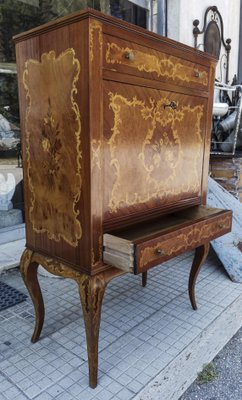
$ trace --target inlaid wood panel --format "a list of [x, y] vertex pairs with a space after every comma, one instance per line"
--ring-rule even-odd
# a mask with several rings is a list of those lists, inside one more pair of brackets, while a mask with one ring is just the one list
[[104, 211], [106, 219], [122, 215], [142, 212], [155, 207], [162, 207], [168, 203], [176, 203], [187, 198], [198, 198], [201, 194], [201, 182], [203, 162], [204, 130], [205, 132], [204, 114], [206, 110], [206, 101], [200, 98], [128, 85], [109, 82], [105, 82], [104, 88]]
[[[80, 62], [75, 57], [75, 50], [70, 48], [57, 57], [54, 51], [42, 54], [40, 63], [37, 59], [27, 59], [23, 77], [23, 81], [28, 105], [25, 124], [26, 130], [27, 173], [30, 197], [28, 213], [33, 230], [38, 233], [46, 232], [48, 238], [58, 242], [61, 238], [72, 246], [76, 246], [82, 235], [82, 227], [78, 219], [79, 211], [75, 209], [81, 193], [81, 155], [80, 151], [81, 137], [81, 118], [79, 108], [74, 99], [74, 95], [80, 72]], [[65, 134], [69, 129], [69, 135]]]

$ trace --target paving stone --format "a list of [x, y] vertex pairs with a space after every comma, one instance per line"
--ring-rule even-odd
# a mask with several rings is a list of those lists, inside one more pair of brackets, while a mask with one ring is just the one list
[[4, 397], [10, 400], [12, 400], [16, 397], [22, 393], [17, 389], [17, 387], [12, 386], [7, 389], [8, 390], [2, 391], [3, 396], [6, 396]]
[[134, 392], [133, 392], [126, 388], [124, 388], [117, 394], [117, 398], [121, 400], [127, 400], [132, 399], [133, 396], [134, 398]]
[[46, 393], [42, 393], [36, 397], [35, 398], [34, 400], [52, 400], [53, 398], [50, 394]]

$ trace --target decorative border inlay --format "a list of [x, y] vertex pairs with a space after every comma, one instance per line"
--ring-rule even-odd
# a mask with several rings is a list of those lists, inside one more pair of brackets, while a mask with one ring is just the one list
[[102, 52], [103, 39], [102, 32], [102, 24], [99, 22], [95, 20], [94, 20], [90, 22], [89, 35], [89, 47], [90, 61], [92, 62], [94, 59], [94, 36], [96, 30], [98, 33], [98, 37], [100, 52]]
[[100, 170], [101, 170], [101, 140], [93, 139], [92, 138], [91, 145], [91, 166], [92, 170], [95, 166]]

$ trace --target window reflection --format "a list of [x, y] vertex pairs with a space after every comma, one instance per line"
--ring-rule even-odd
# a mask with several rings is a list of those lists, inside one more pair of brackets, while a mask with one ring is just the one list
[[144, 28], [147, 28], [147, 12], [148, 11], [143, 8], [138, 6], [127, 0], [110, 0], [110, 11], [111, 15], [131, 23], [135, 24]]
[[11, 123], [19, 127], [19, 120], [15, 58], [15, 48], [12, 39], [14, 35], [73, 12], [88, 7], [90, 7], [143, 27], [147, 28], [147, 10], [134, 4], [130, 1], [126, 0], [29, 0], [12, 0], [10, 1], [0, 0], [0, 19], [1, 23], [0, 28], [0, 114]]
[[140, 7], [127, 0], [18, 0], [0, 0], [0, 176], [6, 180], [9, 173], [13, 174], [16, 182], [15, 193], [12, 200], [14, 208], [18, 208], [23, 210], [23, 197], [21, 159], [21, 155], [19, 110], [15, 53], [15, 47], [11, 37], [17, 34], [25, 31], [76, 11], [89, 7], [137, 25], [147, 28], [147, 10]]

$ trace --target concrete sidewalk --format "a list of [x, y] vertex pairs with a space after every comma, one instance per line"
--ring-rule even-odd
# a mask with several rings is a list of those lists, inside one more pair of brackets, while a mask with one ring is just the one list
[[241, 328], [229, 342], [218, 354], [213, 361], [214, 370], [217, 376], [212, 381], [201, 384], [199, 384], [195, 381], [179, 400], [241, 400], [242, 398], [242, 328]]
[[[44, 400], [54, 399], [59, 400], [91, 400], [131, 400], [177, 400], [193, 381], [205, 363], [209, 363], [242, 325], [242, 285], [233, 283], [229, 280], [213, 251], [209, 256], [200, 274], [196, 288], [198, 311], [193, 311], [190, 305], [187, 292], [187, 283], [193, 253], [187, 253], [151, 270], [148, 275], [148, 283], [146, 288], [141, 287], [141, 277], [128, 274], [112, 281], [107, 288], [103, 305], [100, 335], [99, 366], [99, 385], [94, 391], [88, 387], [88, 372], [84, 326], [77, 287], [73, 281], [44, 277], [40, 277], [46, 309], [45, 322], [40, 342], [33, 344], [29, 343], [34, 325], [34, 311], [30, 299], [0, 313], [0, 374], [1, 400], [21, 400], [25, 399]], [[20, 290], [26, 292], [18, 269], [2, 273], [0, 279]]]

